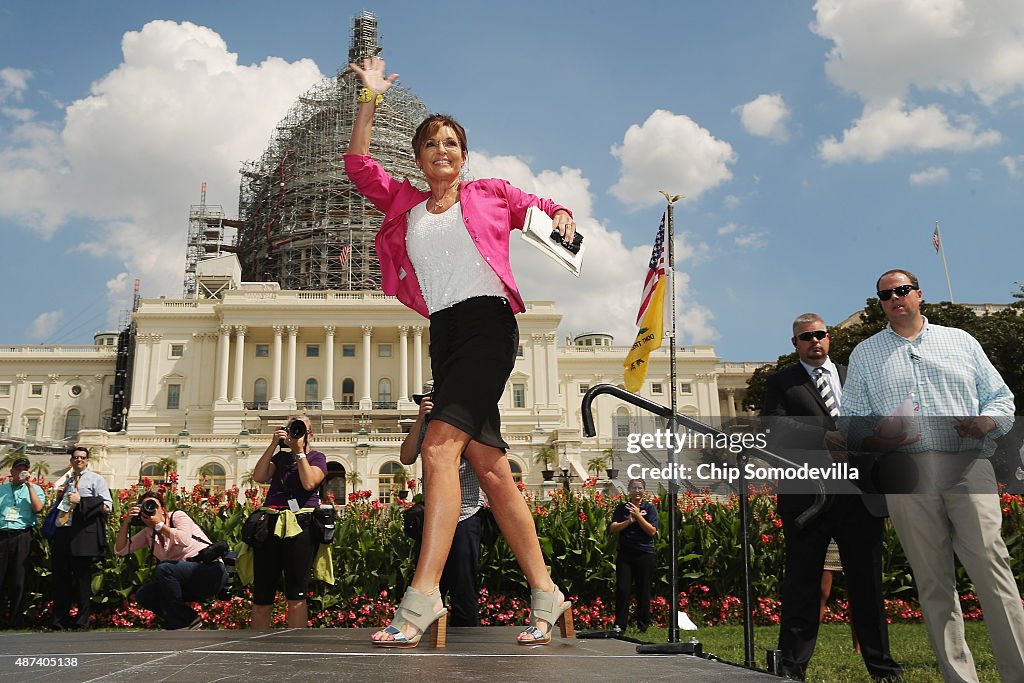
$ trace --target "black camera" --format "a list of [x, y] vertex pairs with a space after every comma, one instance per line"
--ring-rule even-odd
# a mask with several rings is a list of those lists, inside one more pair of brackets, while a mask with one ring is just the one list
[[156, 511], [158, 507], [158, 504], [156, 500], [152, 498], [147, 498], [141, 502], [139, 506], [140, 508], [139, 514], [133, 517], [130, 521], [131, 524], [138, 526], [143, 526], [144, 523], [141, 518], [144, 517], [151, 517]]
[[[307, 428], [304, 421], [296, 419], [291, 421], [286, 428], [288, 433], [291, 438], [297, 440], [307, 436]], [[289, 452], [291, 451], [291, 447], [286, 444], [283, 440], [280, 439], [279, 446], [282, 451]]]

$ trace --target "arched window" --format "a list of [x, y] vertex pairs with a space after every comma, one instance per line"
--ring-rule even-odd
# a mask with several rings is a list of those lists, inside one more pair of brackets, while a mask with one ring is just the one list
[[208, 493], [216, 491], [223, 490], [226, 486], [226, 472], [223, 466], [215, 462], [210, 462], [200, 467], [198, 471], [200, 485], [207, 490]]
[[386, 504], [393, 501], [392, 487], [396, 483], [394, 476], [397, 471], [405, 468], [397, 461], [390, 461], [383, 464], [380, 468], [378, 474], [379, 494], [377, 499]]
[[351, 378], [345, 378], [342, 382], [342, 403], [346, 405], [351, 405], [355, 403], [354, 396], [354, 380]]
[[522, 481], [523, 477], [523, 472], [521, 467], [515, 460], [509, 459], [508, 461], [512, 472], [512, 476], [514, 481], [518, 483]]
[[[335, 504], [344, 504], [346, 500], [345, 483], [346, 485], [346, 471], [344, 467], [341, 463], [334, 461], [327, 462], [327, 475], [324, 490], [329, 495], [333, 495]], [[326, 500], [321, 502], [327, 502]]]
[[147, 477], [153, 481], [153, 483], [157, 485], [165, 483], [165, 475], [159, 463], [155, 462], [144, 464], [140, 471], [140, 482], [142, 477]]
[[378, 381], [378, 402], [383, 403], [390, 403], [392, 400], [391, 381], [385, 377]]
[[318, 401], [318, 383], [316, 379], [310, 377], [305, 384], [305, 402], [310, 403], [314, 403]]
[[255, 380], [253, 390], [253, 401], [256, 403], [266, 403], [268, 399], [267, 396], [267, 383], [266, 379], [260, 378]]
[[628, 436], [631, 430], [629, 410], [624, 407], [619, 407], [616, 411], [613, 420], [615, 427], [615, 436], [621, 438], [629, 437]]
[[76, 438], [80, 429], [81, 418], [81, 414], [76, 408], [71, 408], [66, 414], [63, 439], [67, 440], [72, 440]]

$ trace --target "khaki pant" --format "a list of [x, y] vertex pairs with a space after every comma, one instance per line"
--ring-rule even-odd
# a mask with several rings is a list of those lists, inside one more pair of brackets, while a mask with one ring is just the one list
[[989, 460], [979, 459], [965, 468], [960, 480], [947, 489], [937, 493], [885, 495], [890, 516], [912, 568], [930, 641], [945, 681], [978, 682], [973, 658], [965, 640], [962, 611], [956, 589], [954, 552], [975, 585], [991, 640], [996, 664], [1003, 681], [1024, 681], [1024, 610], [1016, 583], [1010, 569], [1008, 552], [1001, 535], [1001, 511], [993, 469]]

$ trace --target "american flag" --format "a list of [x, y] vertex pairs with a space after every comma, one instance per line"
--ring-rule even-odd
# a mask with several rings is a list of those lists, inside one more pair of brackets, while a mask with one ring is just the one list
[[352, 246], [351, 242], [345, 245], [342, 249], [339, 255], [339, 261], [342, 266], [343, 267], [348, 265], [351, 256]]
[[665, 232], [666, 214], [663, 214], [654, 245], [649, 263], [649, 268], [645, 278], [642, 299], [637, 318], [637, 326], [641, 323], [659, 279], [665, 275]]
[[941, 241], [938, 224], [937, 223], [933, 232], [932, 239], [933, 246], [937, 254], [940, 251]]

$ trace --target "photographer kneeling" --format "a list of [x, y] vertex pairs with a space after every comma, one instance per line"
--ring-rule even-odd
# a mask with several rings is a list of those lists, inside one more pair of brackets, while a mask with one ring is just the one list
[[[115, 542], [115, 553], [120, 556], [149, 547], [153, 557], [159, 562], [153, 580], [137, 589], [135, 595], [138, 603], [161, 618], [168, 630], [188, 628], [194, 630], [202, 628], [202, 621], [190, 603], [210, 598], [218, 593], [227, 581], [227, 571], [220, 557], [204, 562], [205, 557], [199, 554], [211, 544], [205, 533], [185, 512], [178, 510], [167, 513], [161, 494], [146, 491], [124, 516]], [[128, 531], [131, 524], [142, 525], [142, 529], [129, 538]]]

